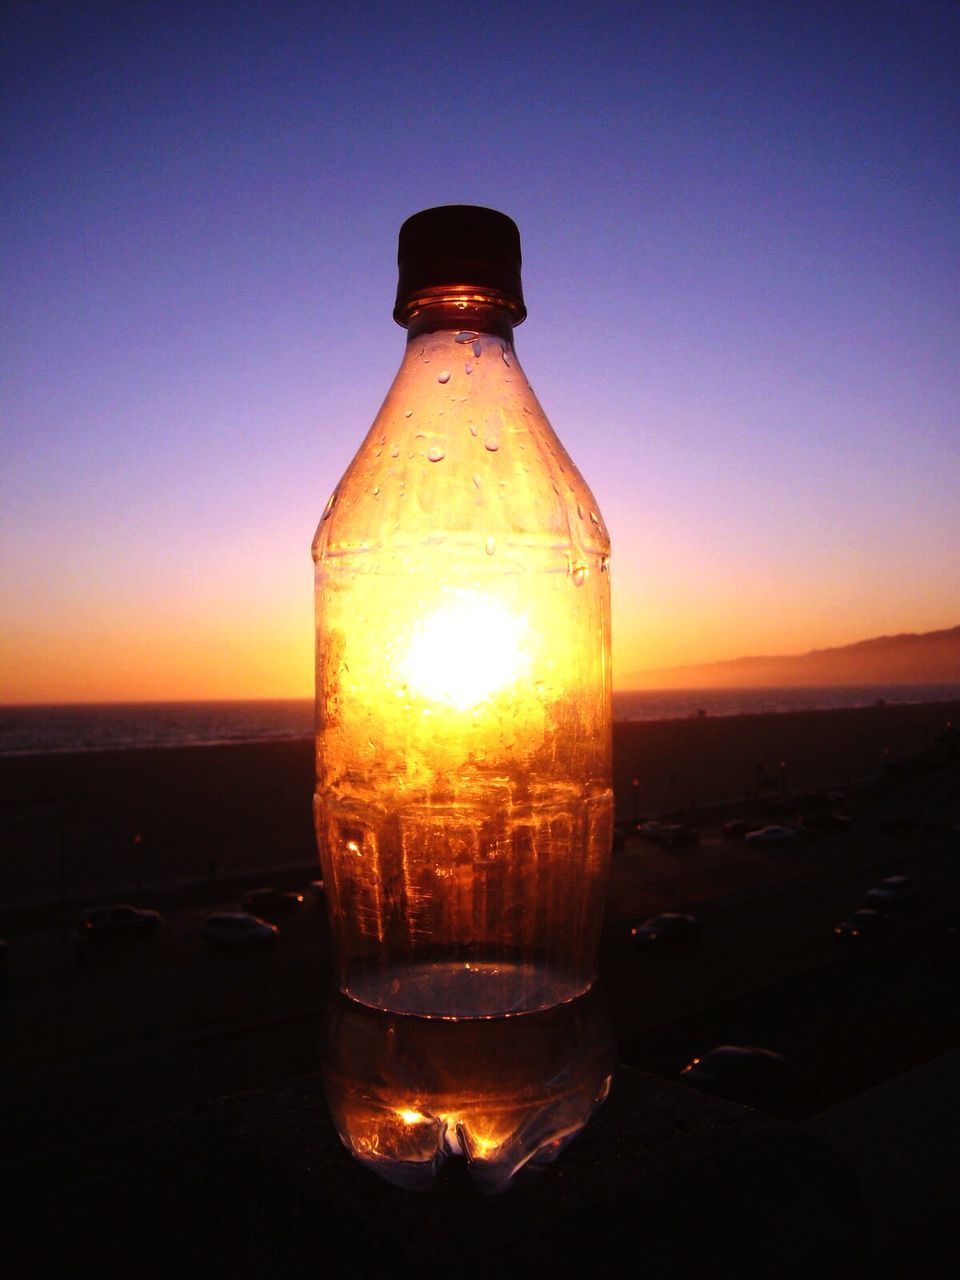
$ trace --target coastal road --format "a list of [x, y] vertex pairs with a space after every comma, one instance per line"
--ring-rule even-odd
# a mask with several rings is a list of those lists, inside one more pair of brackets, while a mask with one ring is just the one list
[[[273, 947], [219, 950], [201, 938], [202, 921], [214, 905], [186, 907], [168, 913], [160, 936], [120, 948], [85, 947], [72, 930], [36, 930], [12, 938], [3, 990], [3, 1087], [12, 1105], [1, 1160], [11, 1161], [186, 1108], [208, 1098], [318, 1069], [321, 1014], [330, 988], [331, 956], [323, 904], [307, 902]], [[757, 849], [707, 834], [699, 848], [671, 851], [632, 841], [615, 862], [602, 957], [604, 984], [613, 1018], [625, 1047], [633, 1046], [641, 1064], [671, 1073], [699, 1025], [730, 1037], [714, 1015], [779, 984], [810, 979], [859, 999], [853, 987], [918, 981], [929, 971], [931, 941], [960, 903], [960, 851], [865, 832], [825, 838], [789, 849]], [[868, 885], [893, 871], [913, 874], [920, 885], [920, 899], [877, 948], [845, 950], [833, 937], [832, 925], [859, 904]], [[629, 924], [658, 910], [696, 910], [703, 918], [702, 937], [693, 947], [637, 949], [629, 939]], [[801, 1017], [794, 1033], [769, 1015], [766, 1024], [788, 1040], [804, 1035]], [[659, 1039], [668, 1049], [649, 1050], [660, 1028], [681, 1028]], [[813, 1027], [816, 1009], [803, 1014]]]

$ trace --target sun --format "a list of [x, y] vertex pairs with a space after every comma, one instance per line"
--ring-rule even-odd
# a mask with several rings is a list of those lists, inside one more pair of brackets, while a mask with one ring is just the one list
[[414, 625], [409, 646], [400, 660], [398, 673], [412, 691], [425, 699], [443, 704], [461, 712], [470, 710], [491, 699], [528, 674], [532, 662], [525, 646], [528, 628], [526, 618], [512, 614], [502, 603], [471, 591], [456, 591], [454, 599]]

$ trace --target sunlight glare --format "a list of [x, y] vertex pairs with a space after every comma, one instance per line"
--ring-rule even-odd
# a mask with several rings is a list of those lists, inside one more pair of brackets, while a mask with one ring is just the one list
[[415, 626], [409, 648], [400, 663], [400, 673], [413, 691], [430, 700], [444, 703], [461, 712], [477, 706], [525, 676], [530, 669], [530, 658], [522, 644], [526, 630], [526, 619], [512, 615], [501, 603], [472, 592], [458, 592], [456, 601], [446, 605]]

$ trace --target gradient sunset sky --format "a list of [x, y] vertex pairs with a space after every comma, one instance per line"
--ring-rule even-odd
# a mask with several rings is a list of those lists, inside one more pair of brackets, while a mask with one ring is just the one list
[[529, 320], [517, 332], [518, 355], [554, 426], [596, 494], [613, 536], [615, 671], [828, 646], [880, 634], [960, 624], [960, 6], [950, 0], [608, 4], [30, 3], [8, 6], [3, 44], [3, 173], [2, 702], [309, 696], [313, 684], [311, 537], [327, 497], [362, 439], [400, 362], [405, 334], [392, 322], [397, 229], [410, 212], [439, 203], [479, 203], [506, 211], [521, 227]]

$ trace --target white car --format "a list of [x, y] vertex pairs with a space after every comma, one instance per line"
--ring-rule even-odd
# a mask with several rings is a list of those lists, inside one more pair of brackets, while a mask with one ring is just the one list
[[208, 916], [203, 927], [203, 935], [213, 941], [229, 945], [274, 942], [279, 932], [278, 927], [260, 918], [245, 912], [221, 912]]
[[769, 825], [746, 834], [745, 839], [748, 843], [767, 845], [778, 845], [797, 842], [797, 833], [793, 828], [777, 825]]
[[888, 877], [866, 892], [865, 899], [870, 907], [883, 909], [896, 908], [913, 904], [916, 898], [915, 882], [911, 877], [904, 875], [894, 875]]

